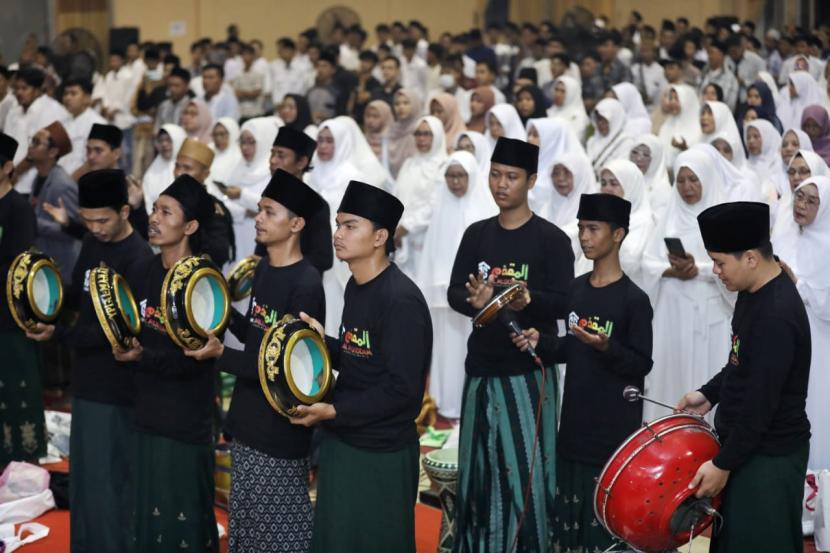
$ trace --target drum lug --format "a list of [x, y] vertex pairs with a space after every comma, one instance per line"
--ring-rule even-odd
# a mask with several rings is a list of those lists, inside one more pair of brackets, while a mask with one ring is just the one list
[[643, 425], [649, 432], [651, 434], [655, 441], [660, 442], [662, 442], [662, 440], [658, 434], [654, 432], [654, 431], [651, 427], [647, 422], [644, 422]]

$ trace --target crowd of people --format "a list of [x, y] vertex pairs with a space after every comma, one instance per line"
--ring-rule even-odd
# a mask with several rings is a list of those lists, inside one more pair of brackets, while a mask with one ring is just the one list
[[[657, 405], [627, 405], [616, 390], [633, 383], [655, 398], [671, 402], [700, 387], [713, 405], [728, 351], [737, 360], [741, 346], [732, 314], [749, 310], [736, 289], [713, 272], [709, 253], [755, 249], [719, 249], [700, 231], [699, 216], [725, 203], [767, 205], [771, 249], [806, 307], [812, 351], [806, 412], [812, 425], [808, 467], [830, 469], [826, 361], [830, 348], [830, 281], [825, 252], [830, 252], [830, 27], [769, 29], [760, 37], [753, 22], [711, 17], [700, 30], [683, 17], [653, 27], [634, 11], [624, 26], [612, 28], [607, 20], [499, 24], [433, 37], [420, 21], [376, 25], [373, 40], [361, 26], [335, 26], [329, 38], [312, 29], [276, 41], [277, 58], [267, 60], [260, 39], [241, 39], [235, 25], [224, 40], [198, 39], [185, 54], [162, 42], [135, 42], [109, 52], [106, 70], [53, 57], [45, 46], [0, 69], [0, 269], [4, 278], [13, 257], [33, 245], [56, 260], [68, 290], [65, 310], [78, 316], [22, 333], [3, 306], [0, 339], [12, 358], [0, 375], [3, 436], [0, 463], [43, 456], [46, 447], [38, 348], [51, 348], [47, 360], [72, 364], [72, 551], [122, 551], [132, 539], [146, 552], [154, 542], [214, 551], [218, 543], [212, 506], [214, 367], [238, 377], [224, 430], [234, 444], [230, 521], [230, 551], [339, 551], [372, 541], [340, 541], [335, 532], [383, 535], [384, 550], [409, 551], [417, 460], [413, 423], [425, 386], [444, 418], [462, 422], [457, 551], [518, 550], [594, 551], [610, 545], [590, 506], [594, 479], [618, 444], [641, 423], [667, 414]], [[258, 384], [255, 358], [265, 331], [285, 313], [298, 314], [335, 340], [364, 329], [378, 348], [333, 342], [340, 351], [339, 401], [312, 406], [291, 424], [270, 409]], [[205, 254], [227, 271], [246, 256], [260, 255], [252, 299], [238, 302], [229, 333], [195, 352], [184, 352], [165, 337], [157, 299], [166, 268], [189, 254]], [[89, 270], [103, 261], [129, 278], [145, 325], [134, 348], [112, 354], [89, 305]], [[499, 287], [518, 282], [527, 292], [511, 305], [559, 369], [546, 380], [499, 326], [473, 330], [469, 319]], [[323, 420], [336, 439], [322, 441], [316, 519], [307, 499], [311, 426]], [[372, 503], [372, 479], [397, 482], [383, 492], [405, 506], [372, 526], [357, 505]], [[619, 265], [597, 259], [604, 243], [587, 240], [585, 219], [608, 222]], [[749, 444], [722, 457], [722, 470], [737, 470], [766, 431], [755, 426]], [[580, 343], [556, 346], [557, 323]], [[574, 366], [600, 376], [612, 364], [613, 379], [572, 375]], [[537, 444], [533, 439], [533, 414], [538, 407], [544, 419]], [[563, 391], [560, 439], [556, 442], [557, 395]], [[591, 198], [600, 193], [626, 200], [626, 207]], [[596, 281], [621, 272], [626, 278], [606, 288]], [[792, 451], [778, 434], [768, 452]], [[782, 429], [804, 438], [803, 420]], [[764, 418], [750, 408], [730, 420]], [[134, 493], [122, 485], [128, 465]], [[743, 222], [741, 212], [725, 211], [725, 217]], [[578, 406], [580, 394], [600, 398]]]

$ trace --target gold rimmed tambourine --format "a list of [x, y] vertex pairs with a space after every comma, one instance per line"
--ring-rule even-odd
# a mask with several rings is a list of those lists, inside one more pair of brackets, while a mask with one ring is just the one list
[[163, 282], [161, 296], [161, 305], [165, 327], [170, 338], [180, 347], [193, 350], [199, 349], [207, 343], [209, 333], [216, 335], [224, 331], [229, 319], [231, 302], [228, 286], [220, 270], [207, 256], [187, 256], [176, 262], [168, 271]]
[[53, 259], [35, 249], [31, 249], [18, 255], [12, 262], [7, 275], [6, 296], [10, 312], [17, 325], [24, 331], [31, 330], [39, 323], [51, 324], [58, 318], [63, 303], [64, 287], [60, 271]]
[[131, 339], [139, 334], [141, 327], [140, 315], [132, 292], [126, 280], [119, 274], [102, 262], [100, 266], [91, 270], [89, 274], [89, 289], [95, 312], [102, 329], [107, 339], [114, 348], [125, 351], [130, 348]]
[[481, 327], [487, 324], [493, 320], [501, 309], [508, 305], [519, 296], [523, 289], [522, 285], [517, 283], [509, 286], [493, 297], [473, 318], [474, 327]]
[[279, 414], [288, 417], [296, 416], [296, 407], [300, 405], [311, 405], [324, 399], [333, 385], [334, 381], [329, 353], [323, 338], [305, 322], [287, 314], [281, 321], [269, 329], [263, 338], [258, 357], [258, 368], [260, 384], [268, 402]]
[[229, 274], [227, 281], [231, 297], [234, 302], [241, 300], [251, 295], [253, 286], [253, 281], [255, 270], [260, 258], [252, 255], [244, 258], [236, 264]]

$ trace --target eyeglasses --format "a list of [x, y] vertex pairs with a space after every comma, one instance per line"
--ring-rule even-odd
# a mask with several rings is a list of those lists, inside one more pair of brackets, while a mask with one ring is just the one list
[[798, 169], [794, 168], [789, 168], [786, 173], [790, 176], [800, 175], [799, 176], [807, 177], [811, 175], [811, 171], [808, 167], [803, 167]]
[[434, 134], [430, 131], [415, 131], [414, 134], [415, 137], [430, 137]]
[[802, 191], [797, 191], [794, 195], [794, 203], [802, 203], [806, 205], [811, 208], [817, 208], [820, 204], [820, 199], [813, 196], [810, 196]]

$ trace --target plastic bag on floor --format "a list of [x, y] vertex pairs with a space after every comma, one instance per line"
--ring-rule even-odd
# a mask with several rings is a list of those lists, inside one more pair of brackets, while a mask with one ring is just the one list
[[49, 487], [50, 478], [48, 471], [40, 467], [26, 463], [11, 462], [0, 476], [0, 524], [18, 523], [27, 522], [55, 507], [54, 497]]
[[816, 500], [814, 516], [814, 536], [816, 549], [819, 551], [830, 551], [830, 471], [823, 470], [816, 474], [816, 479], [818, 486], [818, 494]]
[[816, 474], [812, 471], [808, 470], [805, 478], [804, 489], [804, 496], [802, 504], [802, 531], [804, 536], [811, 536], [814, 532], [814, 515], [818, 493], [818, 486], [816, 478]]
[[4, 553], [10, 553], [25, 545], [39, 540], [49, 535], [50, 529], [42, 524], [35, 523], [21, 524], [18, 530], [15, 534], [14, 528], [14, 524], [0, 525], [0, 539], [5, 546]]

